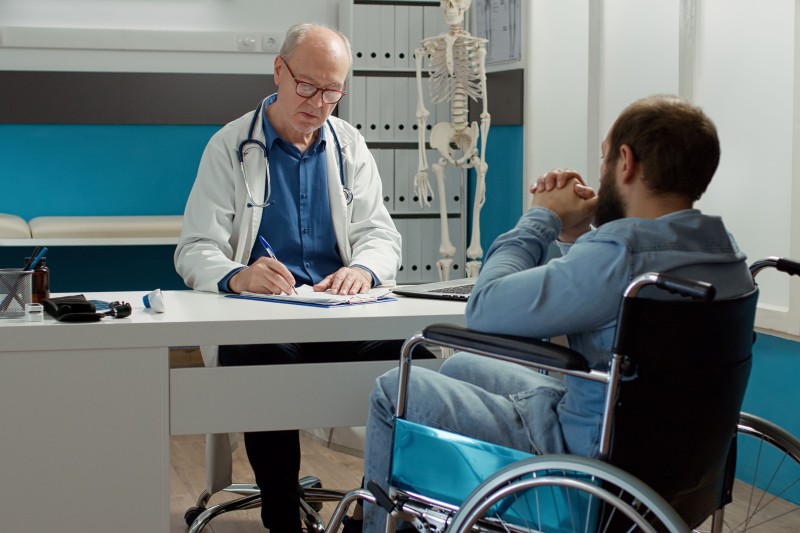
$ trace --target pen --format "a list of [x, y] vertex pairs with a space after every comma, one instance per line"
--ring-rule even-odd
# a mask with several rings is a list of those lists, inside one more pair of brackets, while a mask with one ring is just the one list
[[[257, 236], [264, 247], [269, 257], [277, 261], [277, 258], [273, 250], [267, 240], [261, 235]], [[296, 288], [292, 287], [294, 294], [298, 294]]]
[[40, 252], [42, 247], [38, 246], [36, 246], [30, 255], [22, 268], [23, 271], [26, 271], [33, 267], [31, 267], [31, 265], [33, 261], [38, 255]]
[[33, 270], [40, 261], [43, 256], [44, 256], [48, 249], [47, 247], [43, 247], [39, 248], [37, 247], [32, 255], [32, 259], [23, 267], [23, 271]]

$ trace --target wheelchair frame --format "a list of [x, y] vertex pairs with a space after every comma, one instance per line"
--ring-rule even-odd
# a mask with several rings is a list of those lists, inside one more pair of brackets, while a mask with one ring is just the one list
[[[452, 515], [452, 507], [442, 502], [427, 500], [441, 511], [431, 514], [429, 508], [422, 511], [406, 502], [425, 498], [418, 494], [390, 488], [390, 494], [377, 498], [389, 514], [386, 531], [394, 532], [397, 518], [407, 519], [421, 532], [431, 524], [435, 524], [435, 530], [460, 533], [472, 531], [483, 514], [508, 495], [539, 486], [553, 486], [571, 488], [586, 492], [612, 506], [632, 521], [642, 532], [653, 533], [664, 530], [680, 533], [690, 530], [684, 521], [663, 498], [638, 479], [601, 460], [569, 455], [548, 454], [532, 457], [512, 464], [488, 478], [476, 488]], [[513, 347], [503, 346], [505, 355], [470, 346], [468, 352], [499, 360], [607, 384], [604, 406], [605, 415], [601, 429], [599, 458], [609, 455], [614, 415], [613, 405], [617, 396], [624, 363], [623, 355], [613, 353], [608, 372], [591, 369], [569, 349], [532, 339], [524, 339], [526, 345], [536, 345], [544, 354], [558, 360], [558, 366], [525, 359], [524, 348], [515, 354]], [[403, 346], [400, 361], [400, 375], [395, 419], [404, 419], [407, 400], [407, 390], [413, 350], [418, 344], [430, 344], [455, 350], [466, 349], [460, 343], [448, 341], [448, 332], [440, 332], [433, 326], [409, 338]], [[633, 298], [645, 286], [652, 285], [698, 299], [713, 300], [715, 291], [711, 285], [653, 273], [647, 273], [637, 277], [627, 288], [623, 296]], [[554, 471], [568, 472], [590, 476], [599, 483], [552, 475]], [[513, 526], [505, 523], [494, 528], [485, 522], [478, 531], [517, 531]], [[375, 493], [383, 490], [374, 482], [368, 487]], [[638, 510], [625, 500], [637, 501]], [[655, 517], [659, 528], [651, 524]], [[519, 531], [530, 531], [521, 527]]]
[[[396, 518], [407, 518], [421, 531], [426, 527], [433, 526], [435, 531], [461, 532], [472, 531], [481, 512], [495, 504], [497, 500], [487, 496], [500, 487], [506, 492], [532, 485], [530, 481], [513, 483], [509, 477], [516, 475], [501, 472], [487, 479], [457, 509], [438, 501], [414, 502], [418, 496], [391, 489], [391, 494], [378, 497], [390, 514], [387, 531], [393, 531]], [[742, 412], [738, 429], [741, 434], [758, 434], [767, 444], [782, 450], [793, 464], [800, 465], [800, 440], [772, 424]], [[611, 465], [592, 459], [548, 455], [533, 458], [508, 467], [506, 470], [522, 469], [526, 474], [537, 472], [536, 463], [542, 463], [542, 470], [553, 459], [560, 469], [568, 468], [577, 460], [605, 482], [609, 481], [607, 469]], [[416, 344], [423, 342], [457, 350], [464, 347], [455, 343], [429, 338], [421, 333], [406, 341], [400, 363], [400, 387], [397, 406], [398, 417], [402, 417], [405, 411], [406, 399], [405, 382], [408, 378], [410, 369], [410, 354]], [[578, 375], [583, 378], [608, 383], [608, 392], [605, 403], [609, 407], [616, 393], [615, 380], [619, 375], [622, 362], [620, 356], [614, 354], [609, 373], [581, 369], [573, 370], [539, 363], [535, 367], [566, 374]], [[652, 498], [637, 492], [639, 502], [646, 502], [645, 506], [658, 517], [663, 527], [670, 531], [689, 531], [688, 527], [666, 501], [656, 494]], [[752, 264], [751, 271], [753, 278], [762, 269], [772, 267], [792, 275], [800, 275], [800, 263], [785, 259], [772, 257]], [[628, 481], [634, 491], [648, 491], [647, 486], [621, 470], [609, 473], [612, 481]], [[658, 274], [649, 274], [637, 279], [626, 292], [625, 296], [634, 296], [642, 286], [660, 282]], [[607, 454], [610, 440], [610, 428], [613, 420], [608, 419], [604, 425], [601, 438], [601, 458]], [[722, 507], [712, 514], [711, 532], [723, 532], [724, 516]], [[520, 362], [512, 357], [503, 357], [487, 351], [469, 348], [470, 352], [503, 360]], [[644, 532], [653, 530], [646, 520], [634, 521]], [[690, 286], [689, 291], [702, 298], [705, 287]], [[477, 528], [478, 531], [494, 531], [484, 524]], [[379, 491], [380, 487], [372, 485], [373, 491]], [[679, 288], [677, 292], [683, 292], [686, 288]]]

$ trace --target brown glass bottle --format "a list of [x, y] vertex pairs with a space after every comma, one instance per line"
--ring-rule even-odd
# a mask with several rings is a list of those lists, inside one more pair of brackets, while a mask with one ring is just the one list
[[[50, 297], [50, 275], [49, 270], [46, 264], [46, 257], [42, 257], [33, 270], [32, 281], [32, 303], [41, 303], [43, 299], [46, 299]], [[29, 258], [25, 258], [26, 264]]]

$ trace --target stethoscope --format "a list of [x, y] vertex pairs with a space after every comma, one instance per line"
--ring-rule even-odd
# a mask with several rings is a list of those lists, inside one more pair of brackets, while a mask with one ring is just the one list
[[[264, 101], [261, 101], [257, 107], [249, 128], [248, 137], [239, 144], [238, 151], [238, 158], [249, 201], [247, 207], [265, 208], [270, 204], [271, 187], [271, 181], [267, 153], [267, 149], [264, 143], [254, 138], [254, 134], [257, 121], [261, 119], [261, 114], [263, 109]], [[264, 202], [260, 203], [255, 201], [249, 184], [244, 165], [244, 150], [246, 146], [254, 143], [263, 153], [266, 167], [266, 188]], [[340, 179], [342, 186], [345, 199], [347, 205], [351, 204], [353, 197], [351, 189], [345, 187], [345, 180], [343, 166], [343, 158], [341, 146], [337, 135], [329, 120], [325, 120], [335, 142], [338, 151]]]

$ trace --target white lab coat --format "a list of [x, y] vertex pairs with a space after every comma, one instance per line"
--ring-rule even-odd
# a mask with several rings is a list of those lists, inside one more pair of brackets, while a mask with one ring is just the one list
[[[211, 138], [203, 154], [196, 179], [186, 205], [181, 236], [175, 254], [175, 264], [178, 273], [190, 288], [218, 293], [218, 282], [234, 269], [247, 264], [261, 221], [262, 208], [246, 207], [249, 202], [237, 155], [239, 145], [247, 136], [254, 112], [251, 112], [225, 126]], [[345, 265], [359, 264], [368, 268], [383, 282], [393, 281], [400, 264], [400, 237], [383, 202], [381, 182], [376, 164], [361, 133], [344, 121], [331, 116], [330, 120], [340, 141], [345, 170], [345, 185], [353, 192], [353, 201], [347, 205], [340, 179], [338, 151], [330, 131], [326, 132], [327, 147], [325, 151], [332, 222], [340, 255]], [[265, 180], [265, 161], [262, 151], [252, 143], [245, 148], [244, 162], [254, 200], [260, 203], [264, 200]], [[263, 141], [264, 137], [262, 120], [257, 120], [253, 138]]]
[[[196, 179], [186, 205], [180, 239], [174, 257], [177, 272], [192, 289], [219, 293], [218, 282], [234, 269], [247, 264], [260, 226], [262, 209], [248, 206], [249, 201], [238, 160], [238, 146], [247, 136], [255, 110], [226, 125], [211, 138], [202, 156]], [[345, 186], [352, 191], [353, 201], [347, 205], [340, 179], [338, 150], [330, 130], [326, 131], [326, 146], [327, 173], [332, 222], [340, 255], [344, 265], [358, 264], [367, 267], [385, 284], [393, 283], [401, 260], [401, 237], [383, 203], [381, 181], [376, 164], [362, 135], [349, 123], [331, 116], [329, 120], [335, 130], [341, 146], [344, 169]], [[207, 489], [213, 494], [231, 483], [231, 451], [237, 445], [233, 435], [218, 434], [207, 436], [206, 456], [207, 470]], [[266, 163], [262, 152], [254, 143], [245, 147], [244, 162], [253, 197], [258, 204], [264, 200]], [[202, 352], [206, 366], [217, 366], [217, 346], [202, 346]], [[253, 138], [264, 141], [263, 121], [256, 120]]]

